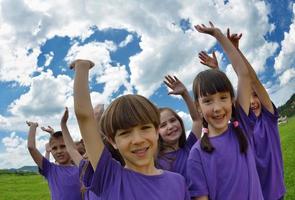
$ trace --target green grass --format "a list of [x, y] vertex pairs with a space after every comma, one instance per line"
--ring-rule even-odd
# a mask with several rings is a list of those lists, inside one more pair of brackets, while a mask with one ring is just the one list
[[292, 117], [288, 119], [288, 123], [284, 124], [282, 124], [279, 126], [281, 141], [283, 154], [284, 164], [284, 168], [285, 182], [287, 190], [287, 193], [285, 199], [288, 200], [294, 200], [295, 198], [295, 161], [294, 157], [295, 153], [295, 116]]
[[[48, 186], [46, 181], [41, 175], [29, 174], [22, 175], [20, 174], [12, 174], [0, 173], [0, 200], [16, 200], [20, 199], [25, 200], [48, 200], [50, 199]], [[287, 193], [284, 200], [295, 200], [295, 161], [294, 157], [295, 153], [295, 117], [291, 117], [293, 118], [289, 118], [288, 123], [280, 125], [279, 127], [281, 138], [282, 147], [284, 163], [285, 181], [287, 189]]]
[[50, 198], [48, 186], [46, 180], [41, 176], [37, 174], [33, 175], [31, 174], [27, 175], [9, 174], [0, 174], [0, 199], [3, 200], [50, 200]]

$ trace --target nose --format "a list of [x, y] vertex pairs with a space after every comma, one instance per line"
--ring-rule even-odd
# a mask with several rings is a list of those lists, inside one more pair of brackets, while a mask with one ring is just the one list
[[219, 102], [215, 102], [213, 106], [213, 111], [215, 112], [219, 112], [221, 110], [221, 106]]
[[136, 132], [132, 134], [132, 143], [135, 144], [139, 144], [145, 141], [144, 140], [144, 139], [140, 133], [136, 133]]
[[168, 122], [167, 125], [168, 130], [172, 129], [173, 126], [172, 123]]

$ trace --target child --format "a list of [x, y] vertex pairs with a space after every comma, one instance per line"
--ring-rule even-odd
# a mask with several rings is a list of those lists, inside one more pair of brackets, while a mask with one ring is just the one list
[[[261, 83], [252, 67], [239, 48], [239, 41], [243, 34], [230, 34], [230, 30], [228, 28], [227, 36], [236, 48], [243, 59], [251, 75], [252, 85], [251, 103], [250, 107], [257, 118], [254, 130], [253, 139], [253, 143], [255, 151], [256, 165], [264, 198], [268, 200], [275, 200], [282, 199], [286, 191], [284, 183], [283, 170], [283, 164], [278, 127], [278, 111], [271, 101], [267, 92]], [[212, 61], [216, 58], [208, 56]], [[212, 67], [218, 69], [218, 64]], [[209, 63], [205, 62], [203, 63], [206, 65]]]
[[193, 123], [191, 132], [187, 139], [186, 138], [185, 130], [183, 122], [180, 116], [175, 112], [171, 109], [166, 107], [159, 109], [160, 113], [160, 121], [159, 132], [158, 130], [160, 136], [159, 141], [159, 152], [156, 163], [159, 168], [179, 173], [184, 176], [186, 175], [186, 163], [190, 150], [193, 145], [201, 135], [201, 120], [198, 112], [186, 88], [181, 81], [174, 76], [174, 77], [167, 75], [165, 79], [164, 83], [173, 90], [168, 94], [181, 95], [188, 106]]
[[248, 117], [249, 112], [250, 98], [249, 98], [251, 90], [249, 72], [243, 67], [236, 67], [244, 64], [243, 60], [237, 51], [228, 39], [210, 22], [210, 28], [203, 25], [194, 26], [199, 32], [209, 34], [216, 38], [220, 43], [229, 58], [239, 77], [237, 96], [236, 102], [234, 102], [234, 93], [232, 85], [224, 73], [217, 70], [207, 70], [199, 73], [196, 77], [193, 84], [193, 90], [196, 103], [203, 116], [203, 136], [192, 148], [188, 159], [187, 168], [187, 177], [189, 182], [191, 197], [194, 199], [210, 199], [217, 200], [221, 199], [258, 200], [263, 199], [259, 180], [256, 169], [254, 154], [252, 148], [248, 143], [245, 133], [248, 135], [252, 133], [253, 127]]
[[103, 199], [121, 200], [150, 199], [167, 199], [174, 200], [189, 199], [184, 178], [180, 175], [175, 173], [157, 169], [154, 164], [154, 157], [157, 151], [158, 137], [157, 130], [159, 123], [159, 114], [157, 108], [148, 100], [142, 96], [138, 95], [124, 95], [118, 98], [111, 103], [103, 114], [101, 121], [101, 130], [105, 135], [114, 148], [118, 150], [125, 162], [125, 167], [113, 159], [98, 133], [96, 122], [93, 114], [88, 85], [88, 79], [89, 69], [94, 65], [91, 61], [83, 60], [77, 60], [70, 65], [75, 70], [76, 74], [74, 81], [74, 106], [76, 115], [81, 133], [84, 140], [87, 153], [92, 166], [95, 171], [93, 175], [88, 178], [92, 179], [91, 188], [97, 195]]
[[88, 162], [88, 160], [84, 159], [83, 158], [83, 157], [85, 153], [85, 149], [83, 154], [81, 154], [77, 148], [77, 144], [73, 141], [71, 136], [67, 127], [68, 113], [68, 109], [66, 106], [63, 116], [61, 120], [61, 127], [65, 144], [68, 152], [77, 167], [79, 167], [79, 172], [81, 192], [81, 196], [83, 200], [96, 200], [100, 199], [93, 193], [87, 189], [84, 180], [84, 171], [81, 169], [87, 168]]
[[51, 163], [45, 158], [41, 154], [37, 148], [36, 149], [35, 140], [36, 130], [39, 124], [35, 122], [30, 122], [26, 121], [27, 125], [30, 127], [29, 131], [28, 140], [28, 149], [33, 159], [39, 168], [40, 173], [47, 179], [51, 195], [51, 200], [69, 200], [67, 199], [81, 200], [78, 170], [79, 169], [71, 164], [71, 158], [68, 153], [65, 146], [61, 131], [56, 132], [50, 136], [49, 143], [51, 150], [52, 155], [58, 164]]

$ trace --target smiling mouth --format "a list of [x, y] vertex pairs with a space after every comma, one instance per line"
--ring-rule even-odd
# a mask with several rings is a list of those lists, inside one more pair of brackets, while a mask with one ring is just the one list
[[143, 157], [147, 154], [146, 153], [150, 147], [147, 147], [138, 149], [130, 151], [138, 157]]

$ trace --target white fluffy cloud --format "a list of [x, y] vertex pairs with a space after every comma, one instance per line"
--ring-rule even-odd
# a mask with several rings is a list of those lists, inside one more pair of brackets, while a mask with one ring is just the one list
[[[105, 84], [102, 92], [91, 92], [92, 103], [108, 103], [120, 87], [125, 88], [124, 93], [132, 93], [134, 89], [146, 96], [152, 95], [162, 82], [166, 74], [177, 75], [190, 90], [192, 81], [197, 72], [206, 68], [197, 61], [197, 53], [202, 50], [208, 50], [217, 42], [212, 37], [198, 33], [194, 30], [183, 31], [178, 24], [181, 19], [188, 19], [193, 24], [206, 23], [210, 20], [225, 31], [228, 26], [234, 32], [243, 32], [240, 46], [243, 52], [259, 75], [270, 69], [266, 64], [266, 60], [274, 54], [278, 48], [278, 43], [266, 41], [263, 36], [276, 29], [275, 24], [270, 24], [268, 17], [270, 9], [264, 1], [229, 0], [226, 5], [222, 0], [212, 1], [202, 0], [174, 1], [164, 0], [160, 3], [156, 1], [141, 1], [131, 0], [127, 2], [116, 0], [87, 1], [79, 0], [51, 1], [29, 0], [0, 0], [1, 13], [0, 18], [0, 81], [15, 81], [20, 84], [28, 86], [29, 90], [11, 103], [9, 107], [9, 116], [0, 115], [0, 121], [1, 129], [10, 130], [27, 130], [24, 120], [36, 120], [42, 125], [53, 125], [57, 130], [63, 107], [67, 105], [71, 112], [73, 107], [72, 94], [72, 79], [65, 75], [53, 76], [52, 72], [47, 67], [54, 55], [49, 53], [44, 66], [37, 66], [38, 57], [40, 53], [40, 46], [55, 36], [67, 36], [71, 39], [78, 38], [83, 42], [94, 32], [90, 27], [96, 25], [99, 30], [106, 31], [111, 28], [120, 28], [137, 34], [141, 40], [140, 44], [141, 52], [131, 57], [129, 67], [124, 65], [112, 63], [110, 53], [124, 47], [133, 41], [132, 35], [128, 35], [118, 46], [111, 41], [99, 42], [93, 42], [81, 45], [76, 39], [65, 58], [68, 63], [77, 58], [91, 59], [97, 64], [90, 72], [90, 78], [100, 84]], [[281, 50], [275, 60], [276, 80], [265, 83], [275, 102], [279, 104], [287, 99], [280, 98], [282, 94], [291, 95], [294, 90], [294, 43], [295, 27], [294, 18], [289, 31], [285, 33], [284, 40], [281, 44]], [[72, 112], [69, 122], [74, 138], [79, 138], [79, 132]], [[18, 146], [23, 146], [24, 142], [14, 134], [4, 141], [12, 145], [12, 141], [19, 141]], [[231, 69], [227, 68], [227, 73], [235, 85], [236, 80]], [[16, 151], [19, 157], [24, 156], [20, 151]], [[41, 73], [37, 77], [31, 75], [37, 72]], [[179, 112], [187, 120], [187, 114]], [[0, 160], [4, 159], [4, 154], [0, 154]], [[13, 152], [5, 151], [6, 156]], [[293, 13], [295, 9], [293, 4]]]

